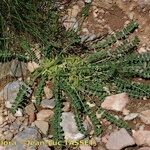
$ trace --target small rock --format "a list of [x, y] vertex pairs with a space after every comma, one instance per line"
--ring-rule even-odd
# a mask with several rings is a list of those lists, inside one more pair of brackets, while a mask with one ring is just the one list
[[28, 140], [32, 141], [30, 140], [35, 141], [33, 140], [37, 141], [41, 139], [41, 135], [40, 134], [37, 130], [38, 129], [34, 128], [28, 127], [30, 128], [27, 128], [24, 130], [20, 132], [18, 132], [18, 133], [12, 140], [12, 142], [16, 142], [16, 145], [14, 146], [9, 146], [5, 149], [10, 150], [26, 150], [35, 147], [37, 146], [33, 145], [32, 147], [31, 146], [27, 146], [27, 144], [22, 144], [25, 142], [30, 141]]
[[144, 110], [146, 111], [142, 111], [140, 114], [140, 119], [146, 124], [150, 124], [150, 110]]
[[25, 107], [26, 114], [27, 113], [29, 115], [32, 113], [34, 113], [36, 109], [33, 103], [30, 104]]
[[48, 108], [53, 109], [55, 106], [55, 99], [50, 99], [52, 100], [46, 99], [41, 101], [41, 106], [44, 108]]
[[69, 19], [66, 19], [63, 24], [65, 26], [66, 30], [72, 29], [76, 31], [77, 31], [79, 25], [77, 19], [73, 17]]
[[27, 65], [27, 69], [31, 72], [35, 71], [39, 66], [40, 65], [35, 62], [33, 60], [32, 62], [28, 62]]
[[80, 150], [92, 150], [92, 147], [87, 145], [81, 145], [80, 148]]
[[90, 108], [95, 107], [95, 103], [93, 103], [87, 102], [87, 104]]
[[37, 113], [37, 120], [39, 120], [48, 121], [53, 115], [53, 111], [52, 110], [44, 109], [42, 110], [41, 111]]
[[10, 131], [6, 131], [4, 132], [5, 138], [5, 139], [9, 141], [12, 140], [13, 136], [14, 136], [13, 133], [10, 132]]
[[19, 108], [18, 109], [14, 115], [14, 116], [18, 117], [22, 117], [23, 115], [23, 110]]
[[34, 112], [27, 115], [29, 115], [29, 124], [30, 124], [35, 121], [36, 117], [36, 116]]
[[104, 101], [101, 105], [101, 107], [105, 109], [119, 111], [123, 111], [123, 110], [128, 102], [129, 102], [129, 99], [127, 93], [120, 93], [122, 94], [118, 94], [106, 97]]
[[11, 108], [12, 106], [11, 102], [7, 101], [5, 101], [5, 107], [7, 108]]
[[53, 93], [51, 89], [49, 87], [45, 86], [44, 88], [44, 92], [46, 97], [46, 99], [51, 99], [53, 97]]
[[63, 102], [64, 108], [63, 106], [62, 111], [67, 112], [69, 112], [71, 108], [70, 102]]
[[23, 83], [18, 80], [17, 81], [13, 81], [13, 82], [7, 84], [4, 88], [4, 94], [3, 92], [4, 98], [5, 100], [11, 102], [9, 103], [13, 103], [14, 102], [18, 92], [21, 84]]
[[150, 147], [141, 147], [143, 148], [139, 148], [138, 150], [150, 150]]
[[84, 138], [84, 135], [78, 131], [78, 129], [76, 125], [76, 123], [74, 117], [75, 117], [73, 113], [71, 112], [63, 112], [62, 115], [62, 122], [60, 124], [62, 127], [64, 131], [65, 139], [66, 140], [80, 140]]
[[49, 127], [48, 122], [44, 121], [38, 121], [38, 120], [34, 122], [37, 128], [39, 128], [42, 133], [46, 135], [47, 135]]
[[124, 120], [131, 120], [135, 119], [138, 115], [138, 113], [132, 113], [124, 117]]
[[147, 52], [146, 48], [142, 47], [138, 50], [139, 53], [143, 53]]
[[80, 11], [80, 9], [78, 5], [74, 5], [71, 9], [68, 9], [68, 16], [71, 18], [72, 17], [76, 18], [78, 14]]
[[123, 127], [122, 129], [121, 129], [118, 131], [111, 133], [109, 137], [108, 138], [108, 142], [106, 144], [106, 148], [110, 150], [120, 150], [128, 146], [134, 145], [135, 143], [133, 139]]
[[21, 62], [17, 60], [13, 60], [11, 63], [10, 71], [10, 75], [14, 77], [21, 77], [23, 75], [24, 77], [27, 73], [27, 67], [25, 63], [23, 62]]
[[85, 0], [86, 3], [91, 3], [93, 1], [91, 0]]
[[2, 117], [0, 114], [0, 125], [2, 125], [4, 121], [3, 115]]
[[150, 146], [150, 131], [144, 130], [133, 131], [135, 130], [132, 131], [133, 135], [133, 136], [137, 145], [142, 146], [142, 145], [149, 146]]

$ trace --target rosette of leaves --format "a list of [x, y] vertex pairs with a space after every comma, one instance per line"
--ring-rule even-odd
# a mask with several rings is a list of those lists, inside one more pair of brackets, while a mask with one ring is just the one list
[[[106, 96], [111, 94], [123, 92], [127, 92], [131, 98], [138, 98], [142, 99], [143, 97], [150, 98], [150, 85], [141, 83], [133, 82], [132, 81], [133, 78], [138, 77], [146, 79], [149, 79], [150, 71], [150, 53], [140, 54], [136, 54], [134, 50], [138, 46], [139, 42], [138, 36], [128, 40], [126, 39], [129, 35], [132, 32], [136, 29], [138, 25], [136, 22], [133, 21], [130, 23], [120, 31], [108, 36], [104, 39], [93, 44], [92, 47], [96, 50], [90, 53], [86, 53], [84, 57], [62, 53], [60, 55], [56, 55], [49, 58], [44, 55], [42, 59], [39, 63], [39, 67], [33, 72], [32, 77], [35, 77], [35, 82], [41, 80], [34, 89], [36, 89], [35, 95], [38, 105], [42, 99], [43, 87], [45, 82], [52, 82], [54, 86], [54, 93], [56, 104], [54, 111], [54, 116], [52, 122], [54, 137], [55, 141], [63, 139], [61, 125], [60, 127], [61, 117], [61, 107], [63, 96], [62, 92], [69, 97], [70, 102], [75, 116], [75, 120], [78, 128], [81, 133], [88, 135], [84, 127], [83, 122], [83, 118], [87, 116], [89, 117], [93, 125], [94, 133], [97, 137], [102, 131], [102, 124], [101, 126], [100, 121], [96, 116], [96, 112], [94, 113], [91, 109], [86, 102], [86, 95], [92, 96], [92, 95], [98, 98], [101, 103]], [[105, 118], [112, 123], [119, 127], [123, 127], [129, 130], [128, 125], [122, 121], [118, 120], [107, 112], [102, 110], [98, 110], [102, 114], [102, 118]], [[13, 113], [24, 103], [16, 97], [16, 101], [13, 106]], [[117, 40], [123, 41], [121, 45], [117, 45], [115, 49], [112, 48], [111, 45], [116, 43]]]

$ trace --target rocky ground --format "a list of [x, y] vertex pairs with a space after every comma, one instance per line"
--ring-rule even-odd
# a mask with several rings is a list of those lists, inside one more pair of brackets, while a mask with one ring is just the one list
[[[8, 149], [13, 150], [53, 150], [53, 146], [48, 147], [47, 144], [39, 146], [39, 142], [41, 141], [49, 143], [52, 138], [50, 131], [51, 127], [47, 121], [53, 116], [53, 109], [55, 106], [51, 86], [47, 84], [44, 88], [45, 96], [38, 111], [35, 109], [34, 102], [34, 96], [32, 99], [32, 103], [25, 107], [25, 112], [21, 109], [16, 112], [14, 117], [9, 111], [16, 97], [18, 91], [21, 84], [24, 84], [21, 77], [23, 72], [24, 76], [30, 71], [31, 71], [38, 66], [35, 64], [21, 64], [18, 62], [14, 61], [6, 64], [1, 64], [0, 81], [0, 150]], [[120, 149], [129, 150], [150, 150], [150, 104], [149, 100], [131, 100], [125, 92], [120, 94], [114, 95], [107, 97], [101, 106], [105, 109], [114, 112], [117, 118], [121, 118], [127, 121], [132, 128], [132, 133], [128, 133], [125, 129], [118, 129], [103, 118], [102, 122], [106, 127], [103, 133], [100, 137], [89, 137], [85, 138], [77, 129], [75, 123], [74, 116], [70, 111], [70, 102], [64, 102], [64, 105], [61, 125], [65, 133], [65, 140], [81, 140], [88, 141], [90, 144], [71, 147], [68, 144], [66, 149], [95, 150], [122, 150]], [[102, 37], [109, 33], [111, 33], [116, 30], [120, 29], [131, 20], [134, 19], [139, 23], [139, 27], [135, 33], [141, 40], [138, 50], [139, 53], [150, 51], [150, 9], [150, 0], [94, 0], [90, 8], [88, 17], [84, 21], [80, 30], [80, 35], [83, 42], [89, 42], [98, 37]], [[64, 0], [60, 2], [60, 9], [62, 9], [62, 22], [66, 29], [73, 28], [77, 31], [83, 21], [80, 15], [80, 13], [86, 2], [92, 2], [89, 0], [78, 0], [74, 1]], [[84, 122], [86, 128], [92, 135], [91, 125], [89, 120], [87, 117]], [[93, 108], [95, 104], [88, 104]], [[29, 141], [27, 140], [32, 137], [33, 141]], [[64, 5], [68, 6], [67, 7], [64, 12]], [[38, 49], [37, 44], [34, 49]], [[15, 69], [15, 75], [13, 74]], [[96, 116], [100, 118], [100, 115]]]

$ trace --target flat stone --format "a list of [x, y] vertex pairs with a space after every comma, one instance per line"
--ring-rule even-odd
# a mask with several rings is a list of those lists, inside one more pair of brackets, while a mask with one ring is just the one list
[[119, 111], [123, 111], [124, 110], [126, 105], [129, 101], [129, 99], [127, 93], [122, 93], [118, 94], [106, 97], [104, 101], [101, 105], [102, 108], [109, 110]]
[[106, 144], [106, 148], [109, 150], [120, 150], [128, 146], [131, 146], [135, 144], [134, 140], [133, 139], [123, 127], [122, 129], [121, 129], [118, 131], [116, 131], [110, 134], [110, 137], [109, 135], [108, 140]]
[[42, 110], [37, 113], [37, 120], [39, 120], [48, 121], [53, 115], [54, 114], [52, 110], [46, 109], [44, 109]]
[[146, 124], [150, 124], [150, 109], [148, 110], [142, 111], [140, 114], [140, 119]]
[[60, 124], [62, 127], [64, 131], [65, 139], [66, 140], [80, 140], [84, 138], [84, 135], [81, 133], [79, 131], [76, 125], [76, 123], [74, 117], [75, 117], [73, 113], [71, 112], [63, 112], [62, 115], [62, 122]]
[[50, 99], [46, 99], [41, 101], [41, 106], [44, 108], [48, 108], [53, 109], [55, 106], [55, 99], [52, 99], [48, 100]]
[[136, 116], [137, 118], [139, 114], [137, 113], [132, 113], [130, 114], [125, 116], [124, 119], [125, 120], [132, 120], [136, 118]]
[[132, 134], [133, 132], [133, 136], [137, 145], [142, 146], [142, 145], [149, 146], [150, 146], [150, 131], [146, 130], [142, 130], [134, 131], [133, 129]]
[[44, 121], [38, 121], [38, 120], [34, 122], [36, 126], [43, 134], [47, 135], [49, 127], [49, 126], [48, 122]]

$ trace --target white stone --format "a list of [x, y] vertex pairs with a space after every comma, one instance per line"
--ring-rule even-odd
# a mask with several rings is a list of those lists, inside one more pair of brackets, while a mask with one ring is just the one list
[[62, 127], [64, 131], [65, 139], [66, 140], [80, 140], [84, 138], [84, 135], [78, 131], [78, 129], [76, 125], [75, 119], [74, 118], [74, 114], [71, 112], [63, 112], [62, 115], [62, 122], [60, 124]]
[[109, 150], [120, 150], [128, 146], [131, 146], [135, 144], [134, 140], [133, 139], [123, 127], [122, 129], [121, 129], [118, 131], [116, 131], [110, 134], [110, 137], [109, 135], [108, 140], [106, 144], [106, 148]]
[[130, 114], [125, 116], [124, 119], [125, 120], [132, 120], [136, 118], [136, 116], [137, 118], [139, 114], [137, 113], [132, 113]]
[[91, 3], [93, 1], [91, 0], [85, 0], [86, 3]]
[[118, 94], [106, 97], [104, 101], [101, 105], [102, 108], [109, 110], [119, 111], [123, 111], [124, 110], [126, 105], [129, 101], [129, 99], [127, 93], [122, 93]]
[[19, 108], [16, 112], [14, 116], [18, 117], [22, 117], [23, 115], [23, 110]]

